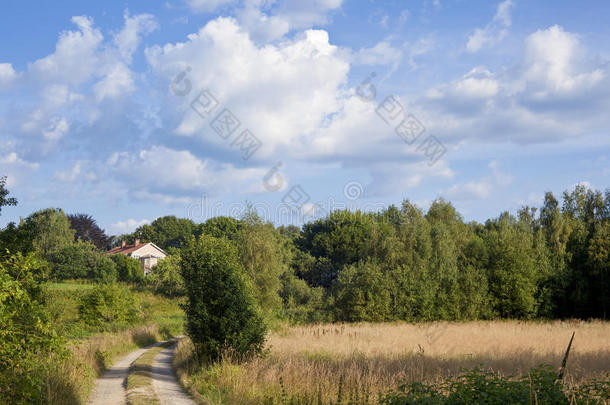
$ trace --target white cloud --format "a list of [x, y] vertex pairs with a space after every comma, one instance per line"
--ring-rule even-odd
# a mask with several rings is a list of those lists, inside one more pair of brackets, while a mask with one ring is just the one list
[[474, 33], [469, 36], [466, 47], [469, 52], [477, 52], [483, 47], [497, 44], [506, 36], [508, 32], [507, 28], [511, 26], [511, 17], [510, 12], [513, 4], [511, 0], [506, 0], [498, 4], [496, 13], [490, 23], [485, 27], [475, 29]]
[[[544, 30], [539, 30], [527, 37], [525, 45], [525, 62], [526, 68], [524, 79], [528, 82], [528, 86], [534, 90], [537, 97], [545, 97], [552, 93], [567, 93], [575, 91], [590, 89], [605, 77], [604, 73], [600, 68], [589, 71], [583, 71], [584, 67], [582, 62], [585, 58], [583, 53], [582, 46], [577, 36], [571, 33], [564, 31], [562, 27], [556, 25]], [[543, 84], [542, 89], [539, 84]]]
[[[242, 32], [234, 19], [220, 18], [209, 23], [196, 34], [190, 35], [187, 42], [146, 49], [147, 57], [155, 72], [169, 81], [187, 66], [192, 68], [188, 79], [197, 84], [197, 90], [209, 89], [220, 102], [234, 113], [243, 124], [242, 129], [249, 128], [264, 144], [255, 156], [269, 156], [277, 147], [294, 145], [295, 141], [312, 133], [322, 124], [327, 116], [339, 108], [338, 100], [349, 69], [349, 63], [336, 47], [330, 44], [327, 32], [319, 30], [309, 30], [292, 40], [275, 45], [257, 46], [243, 30]], [[175, 131], [180, 135], [197, 136], [220, 147], [230, 149], [230, 144], [211, 131], [209, 123], [190, 109], [189, 104], [197, 94], [194, 90], [191, 96], [185, 98], [181, 109], [187, 112]]]
[[93, 27], [93, 19], [85, 16], [72, 17], [72, 22], [77, 25], [79, 31], [65, 31], [61, 33], [54, 53], [31, 64], [28, 69], [35, 77], [44, 82], [52, 81], [58, 83], [79, 85], [91, 78], [99, 65], [99, 57], [98, 49], [103, 40], [103, 36], [99, 30]]
[[124, 14], [125, 23], [123, 28], [114, 37], [114, 44], [118, 49], [122, 57], [127, 63], [131, 63], [132, 55], [137, 49], [141, 42], [143, 35], [149, 34], [160, 27], [153, 16], [149, 14], [141, 14], [130, 17], [128, 12], [126, 10]]
[[497, 161], [491, 161], [488, 166], [492, 172], [485, 177], [479, 180], [473, 180], [460, 184], [455, 184], [449, 189], [441, 192], [441, 195], [454, 200], [463, 201], [483, 199], [489, 198], [493, 193], [497, 193], [501, 189], [506, 187], [513, 182], [513, 176], [500, 171], [498, 167], [499, 165]]
[[359, 64], [370, 65], [394, 65], [396, 68], [402, 58], [402, 51], [399, 49], [394, 47], [389, 43], [385, 41], [381, 41], [373, 47], [360, 49], [354, 56], [354, 62]]
[[119, 221], [115, 223], [111, 224], [108, 230], [110, 234], [116, 235], [120, 235], [133, 232], [139, 227], [145, 225], [150, 224], [152, 221], [145, 219], [138, 220], [130, 218], [130, 219]]
[[19, 75], [15, 71], [10, 63], [0, 63], [0, 87], [5, 86], [12, 83], [17, 77]]
[[45, 139], [53, 141], [57, 140], [63, 137], [70, 129], [70, 125], [66, 118], [62, 117], [55, 117], [50, 123], [48, 127], [43, 131], [43, 135]]
[[90, 166], [90, 162], [83, 160], [77, 160], [74, 164], [70, 170], [64, 171], [56, 171], [53, 176], [54, 179], [61, 182], [70, 183], [74, 182], [79, 179], [83, 179], [89, 181], [97, 180], [97, 176], [91, 171], [83, 171], [87, 170], [87, 166]]
[[123, 63], [118, 62], [113, 66], [111, 66], [107, 74], [92, 87], [96, 98], [99, 101], [106, 99], [106, 98], [113, 99], [120, 97], [135, 90], [134, 80], [132, 71]]
[[122, 152], [113, 154], [107, 163], [116, 175], [127, 181], [129, 191], [181, 195], [191, 195], [198, 192], [203, 193], [214, 193], [220, 190], [227, 191], [240, 188], [245, 184], [260, 182], [266, 170], [264, 169], [250, 168], [239, 169], [228, 163], [217, 163], [209, 159], [201, 160], [188, 151], [173, 150], [162, 146], [155, 146], [149, 149], [142, 150], [138, 153], [132, 153]]

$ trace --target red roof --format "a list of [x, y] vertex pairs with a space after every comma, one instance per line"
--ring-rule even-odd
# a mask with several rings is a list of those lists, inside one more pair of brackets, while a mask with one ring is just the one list
[[126, 255], [127, 255], [145, 246], [150, 243], [139, 243], [141, 244], [133, 245], [128, 245], [124, 247], [118, 247], [114, 248], [107, 252], [107, 254], [116, 254], [120, 253]]

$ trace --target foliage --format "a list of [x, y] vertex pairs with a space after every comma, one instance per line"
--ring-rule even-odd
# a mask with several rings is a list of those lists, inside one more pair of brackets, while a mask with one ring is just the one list
[[16, 199], [12, 197], [8, 197], [9, 193], [9, 192], [6, 188], [7, 177], [6, 176], [2, 176], [1, 178], [0, 176], [0, 213], [3, 206], [15, 206], [17, 205], [17, 201]]
[[239, 258], [245, 272], [255, 289], [255, 296], [259, 306], [267, 319], [277, 318], [281, 312], [282, 302], [279, 292], [281, 287], [280, 277], [285, 271], [284, 263], [287, 261], [278, 234], [271, 223], [264, 224], [256, 215], [251, 213], [249, 219], [243, 221], [242, 226], [236, 238], [236, 244], [238, 248]]
[[45, 277], [45, 265], [31, 254], [24, 256], [20, 252], [0, 260], [0, 403], [37, 403], [42, 400], [45, 370], [41, 368], [40, 359], [52, 351], [60, 351], [59, 340], [53, 332], [49, 318], [44, 306], [41, 284]]
[[384, 405], [413, 405], [417, 404], [436, 405], [448, 404], [457, 405], [484, 404], [488, 405], [517, 404], [528, 405], [532, 403], [566, 405], [571, 404], [574, 397], [578, 395], [580, 400], [575, 403], [597, 403], [597, 401], [610, 399], [607, 388], [604, 392], [603, 384], [597, 383], [580, 387], [573, 390], [565, 388], [557, 382], [558, 374], [549, 367], [540, 367], [532, 370], [528, 375], [518, 379], [507, 377], [502, 377], [496, 373], [478, 368], [465, 373], [456, 379], [449, 379], [434, 385], [428, 385], [416, 382], [401, 386], [397, 391], [390, 392], [383, 397], [380, 403]]
[[186, 287], [187, 302], [184, 308], [186, 313], [186, 329], [195, 346], [198, 355], [204, 359], [214, 361], [219, 359], [223, 350], [231, 350], [242, 359], [261, 352], [265, 339], [266, 328], [258, 309], [252, 293], [252, 287], [244, 276], [240, 266], [236, 249], [228, 240], [216, 238], [204, 234], [196, 241], [192, 241], [187, 248], [183, 250], [181, 262], [181, 271]]
[[79, 240], [89, 242], [96, 246], [99, 249], [108, 250], [111, 246], [113, 237], [108, 236], [103, 229], [100, 228], [95, 220], [92, 216], [85, 214], [69, 214], [68, 217], [71, 227], [75, 232], [75, 242]]
[[81, 321], [87, 325], [92, 326], [100, 327], [104, 325], [114, 326], [115, 325], [122, 326], [135, 324], [143, 319], [144, 315], [143, 309], [141, 304], [135, 295], [126, 287], [116, 284], [108, 284], [106, 285], [99, 285], [81, 298], [79, 309], [79, 316]]
[[115, 254], [110, 257], [116, 267], [117, 277], [119, 281], [128, 282], [140, 282], [144, 280], [144, 273], [141, 262], [138, 260], [122, 254]]
[[241, 228], [242, 223], [237, 219], [231, 217], [221, 216], [211, 218], [201, 225], [201, 233], [205, 233], [218, 238], [225, 237], [231, 240], [235, 240]]
[[164, 259], [159, 261], [157, 265], [152, 268], [151, 272], [146, 278], [147, 283], [158, 293], [162, 294], [169, 297], [185, 296], [185, 289], [184, 282], [180, 270], [180, 256], [176, 254], [166, 256]]
[[110, 282], [115, 281], [117, 272], [115, 264], [102, 252], [89, 242], [79, 242], [66, 245], [60, 248], [50, 256], [49, 260], [51, 268], [51, 278], [58, 280], [84, 278], [94, 280], [101, 282]]
[[342, 270], [339, 276], [336, 288], [336, 298], [334, 308], [338, 315], [338, 319], [349, 321], [361, 321], [374, 322], [389, 319], [391, 298], [387, 278], [378, 264], [372, 261], [364, 261], [355, 265], [351, 265]]
[[37, 252], [45, 258], [48, 258], [62, 248], [73, 243], [74, 237], [74, 230], [70, 228], [70, 222], [67, 217], [61, 209], [48, 208], [34, 213], [29, 216], [19, 225], [19, 229], [25, 244], [22, 250], [24, 252]]
[[179, 218], [172, 216], [167, 216], [158, 218], [148, 225], [144, 225], [137, 228], [133, 234], [127, 236], [126, 240], [132, 244], [136, 238], [142, 241], [153, 242], [162, 249], [177, 248], [183, 247], [191, 237], [196, 234], [197, 227], [193, 221], [189, 219]]

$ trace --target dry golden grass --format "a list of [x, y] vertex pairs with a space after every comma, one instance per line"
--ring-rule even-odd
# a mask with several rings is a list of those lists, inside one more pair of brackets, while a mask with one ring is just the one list
[[[339, 380], [343, 379], [345, 392], [352, 390], [384, 392], [406, 382], [415, 381], [434, 383], [445, 377], [458, 375], [464, 368], [472, 368], [481, 365], [507, 376], [525, 375], [531, 368], [544, 364], [559, 367], [573, 330], [576, 334], [568, 362], [568, 383], [575, 384], [610, 373], [610, 322], [538, 322], [496, 321], [489, 322], [408, 324], [404, 323], [387, 324], [315, 325], [288, 328], [271, 334], [268, 341], [269, 355], [249, 362], [238, 367], [229, 359], [189, 377], [182, 375], [182, 381], [201, 394], [201, 403], [261, 403], [265, 398], [281, 396], [280, 377], [287, 392], [315, 395], [320, 392], [325, 399], [336, 398]], [[182, 342], [178, 349], [177, 365], [182, 364], [190, 349], [188, 342]]]

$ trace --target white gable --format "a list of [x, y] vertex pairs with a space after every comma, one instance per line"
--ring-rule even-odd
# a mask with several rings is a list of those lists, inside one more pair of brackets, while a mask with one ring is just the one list
[[166, 254], [158, 247], [153, 243], [147, 243], [147, 244], [136, 250], [130, 253], [129, 257], [130, 256], [137, 259], [141, 257], [153, 257], [161, 259], [165, 258]]

